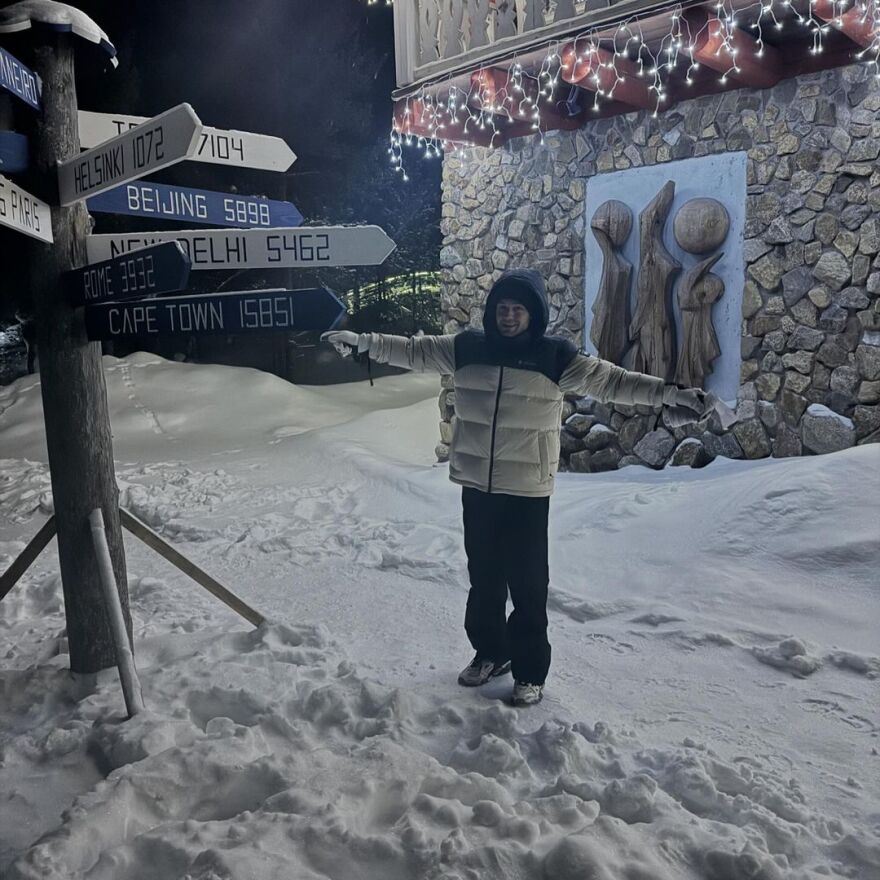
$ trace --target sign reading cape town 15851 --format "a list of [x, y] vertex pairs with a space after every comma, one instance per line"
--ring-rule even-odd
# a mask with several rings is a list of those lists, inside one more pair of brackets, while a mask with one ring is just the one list
[[202, 128], [200, 121], [189, 104], [181, 104], [114, 138], [59, 165], [59, 191], [61, 205], [68, 205], [193, 156]]
[[171, 334], [230, 334], [284, 332], [332, 329], [345, 312], [345, 307], [328, 288], [302, 290], [262, 290], [133, 301], [129, 303], [114, 302], [88, 306], [85, 310], [85, 323], [88, 336], [91, 340], [110, 340], [122, 337], [146, 337]]
[[380, 265], [396, 247], [394, 243], [378, 226], [354, 226], [350, 227], [305, 227], [295, 228], [128, 233], [92, 235], [87, 238], [87, 250], [90, 263], [111, 258], [135, 249], [166, 241], [180, 241], [191, 260], [193, 270]]
[[46, 204], [19, 187], [0, 174], [0, 224], [19, 232], [48, 243], [53, 243], [50, 206]]
[[40, 109], [39, 80], [34, 73], [4, 49], [0, 48], [0, 87], [15, 95], [35, 109]]

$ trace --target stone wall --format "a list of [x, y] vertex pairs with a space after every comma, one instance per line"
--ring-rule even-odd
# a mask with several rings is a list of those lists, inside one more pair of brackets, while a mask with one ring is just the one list
[[[768, 90], [738, 90], [685, 102], [656, 117], [641, 112], [597, 121], [578, 131], [518, 139], [496, 150], [480, 149], [444, 158], [443, 195], [442, 305], [446, 333], [481, 325], [483, 302], [492, 282], [508, 267], [531, 266], [544, 272], [552, 298], [550, 331], [581, 343], [584, 326], [584, 275], [585, 193], [591, 177], [605, 172], [731, 151], [748, 151], [740, 381], [736, 423], [726, 433], [714, 417], [702, 425], [672, 430], [653, 409], [605, 406], [588, 399], [566, 402], [562, 468], [603, 471], [633, 462], [659, 467], [669, 462], [700, 466], [718, 455], [753, 458], [826, 452], [880, 439], [880, 86], [864, 64], [787, 80]], [[441, 458], [445, 455], [455, 398], [450, 377], [445, 377], [441, 397]]]

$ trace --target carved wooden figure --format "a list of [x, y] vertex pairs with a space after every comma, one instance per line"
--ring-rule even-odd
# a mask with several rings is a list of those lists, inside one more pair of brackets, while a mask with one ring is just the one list
[[675, 330], [671, 307], [671, 282], [682, 265], [670, 255], [663, 242], [662, 233], [674, 197], [675, 181], [667, 181], [657, 194], [640, 214], [640, 264], [637, 281], [636, 309], [630, 328], [630, 339], [634, 344], [633, 369], [668, 380], [672, 379], [675, 366]]
[[730, 218], [726, 209], [718, 200], [711, 198], [694, 198], [685, 203], [676, 214], [673, 225], [673, 233], [676, 241], [682, 249], [694, 254], [707, 254], [721, 245], [727, 237], [730, 227]]
[[598, 207], [591, 221], [591, 228], [603, 255], [603, 267], [598, 292], [592, 307], [594, 317], [591, 325], [590, 336], [599, 356], [616, 364], [621, 364], [628, 347], [628, 331], [630, 319], [629, 295], [633, 265], [623, 257], [619, 250], [630, 235], [633, 220], [630, 208], [619, 200], [608, 200]]
[[724, 292], [724, 281], [710, 270], [724, 254], [720, 252], [703, 260], [685, 272], [678, 290], [678, 300], [681, 312], [683, 334], [674, 381], [684, 386], [702, 388], [706, 376], [712, 369], [712, 363], [721, 353], [711, 314], [713, 304], [719, 300]]

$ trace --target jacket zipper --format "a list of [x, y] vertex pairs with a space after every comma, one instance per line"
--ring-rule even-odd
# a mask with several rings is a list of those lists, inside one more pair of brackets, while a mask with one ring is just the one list
[[498, 411], [499, 409], [503, 378], [503, 365], [500, 369], [495, 405], [492, 424], [490, 444], [489, 474], [488, 483], [488, 493], [492, 492], [492, 486], [494, 465], [495, 441]]

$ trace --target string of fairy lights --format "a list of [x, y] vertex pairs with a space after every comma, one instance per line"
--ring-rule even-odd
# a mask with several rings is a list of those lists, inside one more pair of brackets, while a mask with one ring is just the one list
[[[695, 59], [696, 49], [708, 30], [716, 56], [728, 59], [729, 67], [718, 72], [721, 85], [740, 72], [743, 60], [737, 35], [742, 24], [752, 37], [755, 58], [767, 52], [766, 33], [792, 27], [805, 28], [811, 36], [810, 54], [823, 53], [829, 32], [842, 25], [844, 15], [858, 23], [870, 36], [870, 43], [854, 53], [854, 59], [870, 64], [874, 76], [880, 80], [880, 0], [831, 0], [832, 16], [820, 17], [815, 8], [822, 0], [810, 0], [807, 11], [801, 11], [789, 0], [760, 0], [746, 8], [734, 9], [731, 0], [717, 0], [713, 15], [696, 30], [680, 4], [671, 9], [668, 33], [648, 42], [637, 14], [620, 21], [612, 37], [608, 33], [613, 24], [544, 44], [544, 59], [538, 68], [526, 66], [515, 54], [492, 62], [493, 71], [507, 68], [503, 78], [474, 76], [466, 90], [453, 82], [451, 76], [421, 84], [418, 90], [404, 99], [402, 113], [395, 118], [390, 134], [389, 157], [394, 168], [408, 181], [404, 163], [404, 147], [416, 147], [426, 159], [439, 158], [446, 150], [461, 153], [469, 145], [468, 136], [488, 146], [496, 145], [510, 121], [531, 122], [530, 128], [543, 142], [546, 125], [541, 110], [555, 108], [560, 87], [574, 88], [563, 76], [582, 64], [591, 80], [592, 110], [599, 110], [604, 102], [612, 101], [629, 76], [635, 76], [644, 83], [652, 97], [654, 117], [663, 110], [669, 98], [668, 86], [673, 76], [681, 76], [686, 85], [692, 85], [700, 63]], [[532, 56], [537, 48], [531, 45], [527, 50]], [[373, 6], [381, 0], [367, 0]]]

